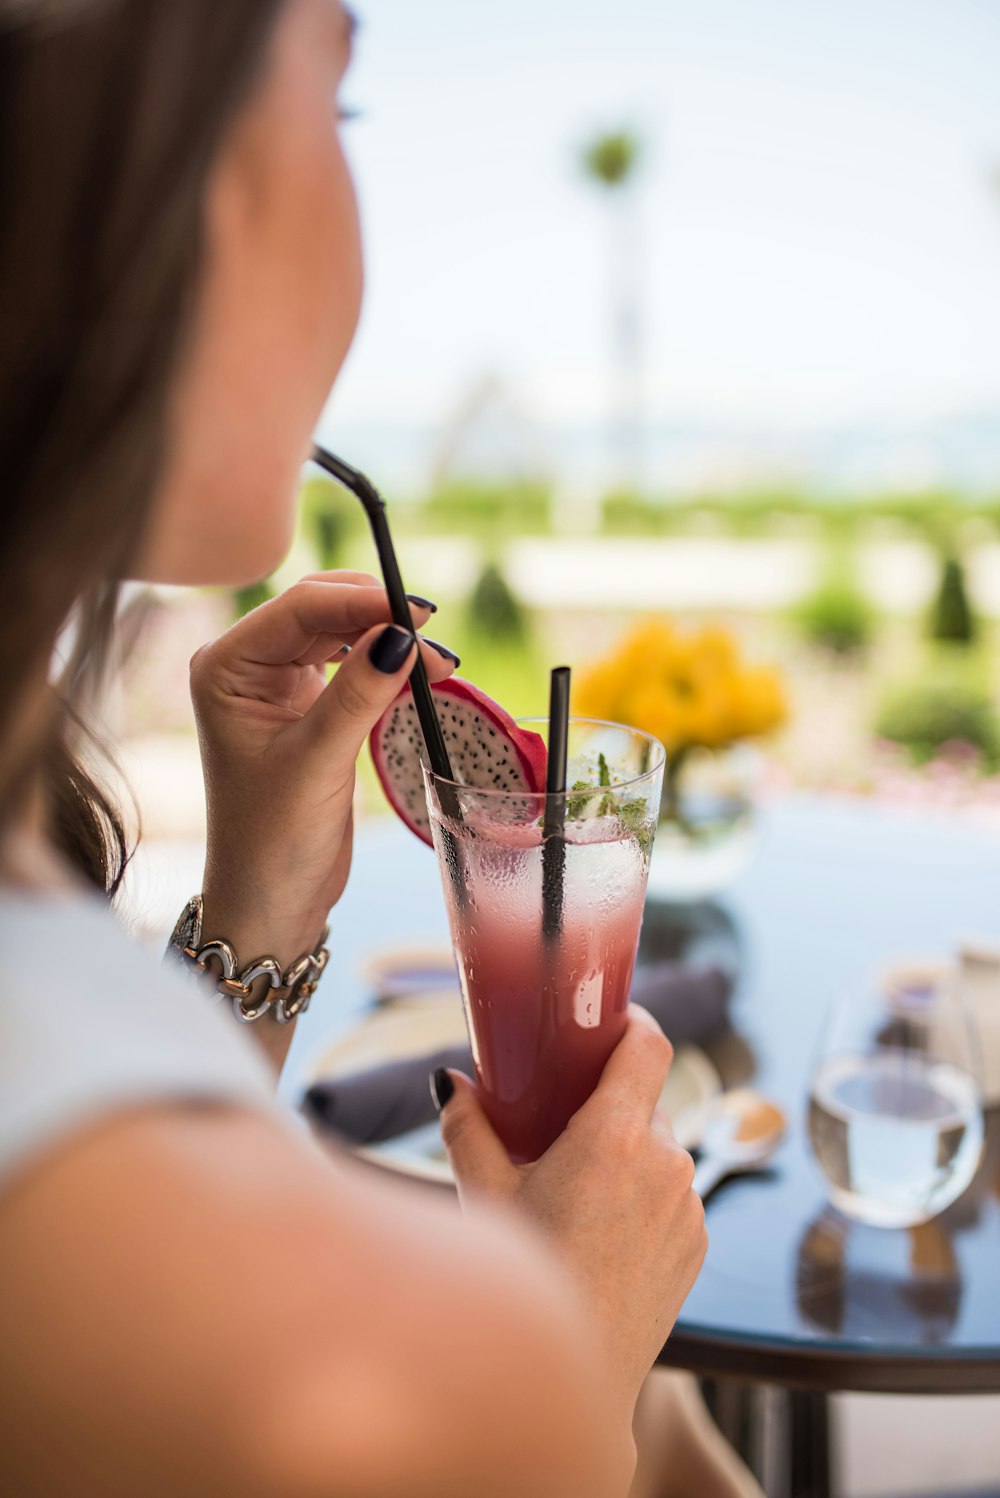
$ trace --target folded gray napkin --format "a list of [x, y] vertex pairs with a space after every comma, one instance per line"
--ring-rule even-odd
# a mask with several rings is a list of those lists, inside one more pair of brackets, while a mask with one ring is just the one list
[[[441, 1066], [473, 1074], [471, 1054], [467, 1043], [383, 1065], [313, 1085], [303, 1099], [303, 1111], [318, 1126], [333, 1132], [355, 1144], [375, 1144], [395, 1137], [434, 1120], [435, 1112], [429, 1089], [429, 1074]], [[725, 1028], [727, 1008], [732, 989], [732, 977], [720, 968], [691, 969], [675, 962], [662, 962], [639, 968], [635, 973], [630, 998], [651, 1011], [675, 1046], [708, 1038]]]

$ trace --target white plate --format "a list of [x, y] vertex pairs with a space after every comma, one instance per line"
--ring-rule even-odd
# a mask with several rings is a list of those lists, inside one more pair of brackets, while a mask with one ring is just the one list
[[664, 1088], [661, 1094], [660, 1105], [670, 1117], [675, 1137], [687, 1149], [693, 1149], [701, 1143], [704, 1120], [712, 1102], [723, 1092], [721, 1079], [714, 1065], [705, 1052], [692, 1043], [680, 1047], [676, 1053]]
[[360, 975], [378, 1002], [388, 1002], [459, 989], [454, 950], [447, 946], [421, 947], [406, 945], [377, 952], [366, 959], [360, 969]]
[[[385, 1063], [427, 1053], [463, 1042], [467, 1033], [458, 989], [385, 1003], [365, 1014], [358, 1025], [319, 1052], [307, 1066], [305, 1084], [333, 1079]], [[699, 1143], [705, 1109], [722, 1090], [720, 1077], [705, 1053], [692, 1044], [678, 1049], [659, 1103], [670, 1117], [677, 1140], [688, 1149]], [[393, 1171], [421, 1179], [450, 1184], [454, 1181], [435, 1120], [396, 1139], [354, 1149], [359, 1157]]]

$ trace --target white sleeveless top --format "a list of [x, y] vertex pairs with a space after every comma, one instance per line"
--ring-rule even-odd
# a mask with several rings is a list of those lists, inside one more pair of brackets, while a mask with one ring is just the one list
[[99, 898], [81, 894], [36, 897], [8, 890], [0, 895], [0, 1192], [14, 1173], [63, 1139], [105, 1115], [134, 1106], [185, 1100], [219, 1100], [275, 1110], [273, 1076], [251, 1040], [226, 1009], [213, 1006], [191, 981], [134, 942]]

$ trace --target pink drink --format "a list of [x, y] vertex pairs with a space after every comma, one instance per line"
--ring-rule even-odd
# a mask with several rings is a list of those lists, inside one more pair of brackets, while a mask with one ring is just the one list
[[[612, 814], [567, 825], [562, 930], [554, 941], [542, 935], [542, 832], [536, 823], [512, 825], [475, 816], [459, 830], [448, 821], [464, 873], [460, 882], [445, 877], [444, 883], [478, 1082], [487, 1114], [514, 1162], [535, 1161], [552, 1143], [595, 1088], [608, 1057], [623, 1033], [645, 894], [648, 849]], [[441, 863], [447, 859], [440, 814], [431, 800], [432, 826]]]

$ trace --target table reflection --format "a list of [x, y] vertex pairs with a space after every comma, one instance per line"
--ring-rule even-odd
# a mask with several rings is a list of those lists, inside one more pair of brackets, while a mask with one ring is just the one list
[[854, 1340], [870, 1338], [885, 1342], [935, 1344], [947, 1342], [959, 1316], [964, 1288], [950, 1230], [938, 1219], [904, 1230], [889, 1231], [854, 1223], [829, 1206], [807, 1226], [800, 1242], [796, 1270], [796, 1299], [801, 1316], [820, 1331]]
[[745, 965], [745, 937], [741, 926], [728, 908], [713, 901], [703, 901], [688, 905], [677, 905], [660, 901], [650, 895], [645, 908], [639, 950], [639, 962], [683, 961], [694, 966], [717, 966], [736, 980]]

